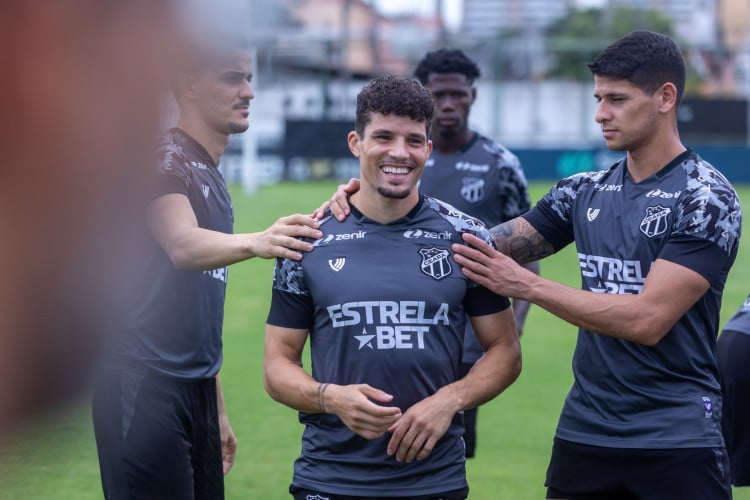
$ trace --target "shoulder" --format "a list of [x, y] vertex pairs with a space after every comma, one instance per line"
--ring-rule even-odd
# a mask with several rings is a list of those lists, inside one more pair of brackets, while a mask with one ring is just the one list
[[680, 166], [686, 177], [686, 191], [689, 195], [702, 197], [709, 201], [720, 199], [738, 199], [737, 195], [731, 183], [712, 165], [697, 154], [693, 152], [683, 160]]
[[433, 211], [450, 225], [457, 233], [457, 239], [460, 239], [460, 234], [467, 232], [476, 235], [491, 244], [492, 239], [486, 227], [480, 220], [465, 213], [445, 202], [425, 195], [424, 200], [427, 207]]
[[178, 131], [174, 130], [170, 130], [161, 137], [156, 154], [156, 166], [158, 174], [169, 174], [178, 176], [187, 180], [191, 179], [189, 164], [189, 158], [186, 149], [186, 138]]
[[562, 179], [553, 187], [552, 192], [556, 191], [562, 195], [575, 197], [579, 193], [586, 190], [595, 190], [616, 189], [616, 185], [608, 181], [617, 170], [622, 168], [622, 161], [617, 163], [605, 170], [584, 172], [575, 174]]
[[503, 145], [485, 136], [480, 134], [476, 145], [484, 152], [490, 155], [495, 159], [494, 163], [497, 168], [506, 168], [516, 170], [521, 170], [521, 163], [517, 156], [509, 149]]
[[719, 246], [728, 251], [733, 248], [741, 233], [741, 209], [738, 195], [732, 185], [716, 168], [696, 154], [692, 153], [686, 157], [679, 166], [685, 174], [685, 192], [681, 195], [678, 216], [681, 220], [680, 226], [690, 234], [715, 240]]

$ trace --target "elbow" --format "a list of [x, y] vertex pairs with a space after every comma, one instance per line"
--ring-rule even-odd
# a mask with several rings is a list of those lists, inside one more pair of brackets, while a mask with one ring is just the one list
[[198, 268], [191, 255], [190, 252], [176, 245], [174, 245], [167, 248], [165, 251], [175, 269], [180, 270], [194, 270]]
[[268, 366], [264, 367], [263, 382], [264, 388], [268, 395], [275, 401], [279, 401], [277, 392], [274, 385], [272, 378], [270, 375], [270, 370]]
[[632, 341], [648, 347], [652, 347], [659, 343], [669, 332], [671, 325], [667, 325], [663, 320], [646, 315], [644, 317], [634, 322], [630, 330], [630, 335]]
[[510, 381], [511, 383], [515, 382], [520, 375], [522, 370], [522, 358], [521, 354], [519, 349], [519, 351], [515, 358], [511, 364], [511, 368], [510, 370], [511, 376]]

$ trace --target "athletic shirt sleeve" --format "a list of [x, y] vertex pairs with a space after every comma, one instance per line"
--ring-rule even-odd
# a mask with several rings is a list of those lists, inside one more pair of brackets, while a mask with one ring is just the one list
[[305, 281], [301, 262], [288, 259], [277, 259], [274, 270], [271, 306], [266, 323], [277, 326], [298, 329], [309, 329], [314, 323], [314, 308], [311, 295]]
[[170, 132], [165, 135], [163, 140], [159, 147], [157, 157], [157, 168], [152, 183], [152, 199], [166, 194], [179, 193], [187, 196], [192, 182], [192, 173], [188, 165], [188, 160], [184, 148], [185, 138], [178, 133]]
[[572, 213], [575, 201], [580, 190], [591, 184], [601, 173], [595, 172], [589, 172], [575, 175], [561, 180], [528, 212], [522, 216], [553, 246], [556, 252], [575, 240]]
[[503, 148], [499, 160], [499, 167], [498, 188], [499, 196], [502, 206], [502, 213], [500, 222], [504, 222], [519, 216], [527, 212], [531, 209], [531, 201], [526, 180], [520, 162], [517, 157], [507, 150]]
[[[451, 224], [458, 234], [469, 233], [481, 239], [495, 248], [493, 240], [490, 233], [481, 221], [458, 210], [447, 203], [425, 195], [425, 201], [442, 217]], [[496, 294], [472, 281], [468, 281], [467, 293], [464, 299], [464, 307], [468, 316], [478, 316], [496, 313], [507, 309], [511, 304], [508, 298]]]
[[735, 248], [738, 244], [741, 227], [741, 212], [738, 198], [733, 188], [716, 170], [706, 168], [699, 162], [686, 164], [689, 179], [685, 195], [678, 206], [674, 228], [667, 242], [657, 257], [685, 266], [700, 274], [712, 284], [719, 281], [729, 259], [733, 258]]

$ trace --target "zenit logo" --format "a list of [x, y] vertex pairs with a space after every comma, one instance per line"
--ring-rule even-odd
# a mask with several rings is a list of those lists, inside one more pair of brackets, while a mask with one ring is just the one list
[[345, 241], [352, 240], [361, 239], [365, 238], [366, 231], [357, 231], [353, 233], [335, 234], [329, 234], [313, 243], [314, 247], [324, 246], [334, 241]]
[[594, 185], [595, 190], [601, 192], [621, 192], [623, 186], [615, 184], [604, 184], [598, 183]]
[[451, 238], [452, 233], [446, 231], [440, 232], [428, 231], [420, 229], [409, 229], [403, 233], [403, 237], [409, 239], [418, 239], [420, 238], [429, 239], [446, 240]]
[[648, 192], [646, 195], [647, 198], [656, 198], [665, 199], [678, 198], [682, 191], [677, 191], [672, 193], [663, 191], [657, 188]]

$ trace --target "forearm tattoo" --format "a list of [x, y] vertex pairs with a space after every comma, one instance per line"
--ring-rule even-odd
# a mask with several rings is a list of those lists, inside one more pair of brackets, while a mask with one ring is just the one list
[[554, 253], [554, 247], [548, 242], [523, 218], [518, 217], [490, 229], [491, 234], [497, 248], [501, 252], [511, 257], [518, 262], [522, 264], [539, 260]]

